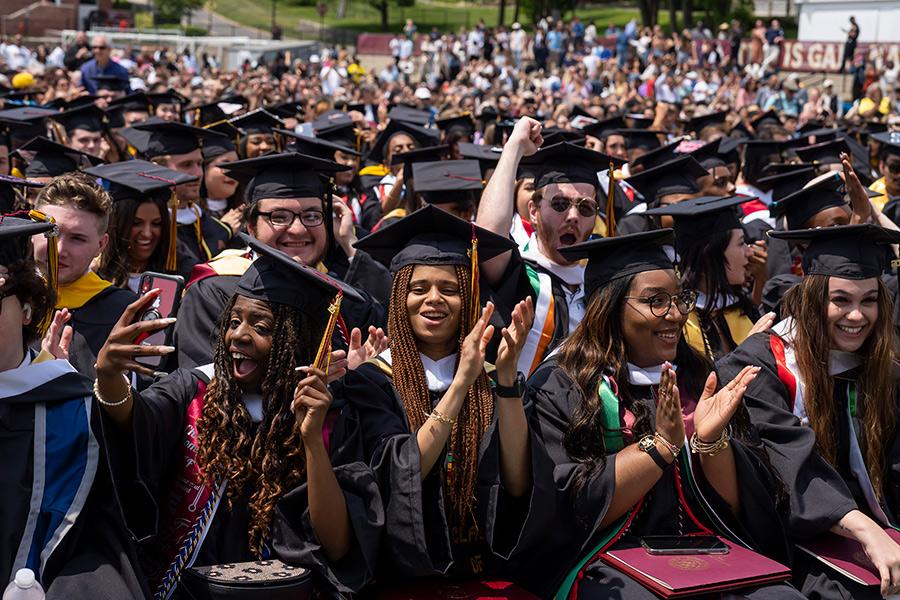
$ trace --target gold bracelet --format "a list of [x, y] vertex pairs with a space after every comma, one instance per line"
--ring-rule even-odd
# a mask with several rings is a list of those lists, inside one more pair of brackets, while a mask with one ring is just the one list
[[427, 418], [437, 421], [444, 424], [454, 425], [456, 422], [455, 418], [448, 417], [435, 409], [433, 409], [431, 413], [426, 413]]
[[690, 445], [692, 452], [703, 455], [714, 456], [723, 450], [728, 449], [730, 436], [724, 428], [722, 433], [718, 439], [712, 443], [707, 443], [700, 440], [696, 432], [690, 437]]
[[130, 380], [127, 375], [123, 373], [122, 375], [125, 380], [127, 391], [126, 395], [120, 400], [116, 402], [109, 402], [104, 400], [99, 390], [98, 381], [96, 378], [93, 385], [93, 391], [95, 396], [100, 404], [105, 406], [112, 407], [120, 406], [126, 403], [127, 401], [132, 400], [132, 392]]
[[654, 432], [654, 438], [659, 440], [668, 450], [674, 458], [677, 458], [681, 449], [676, 446], [670, 442], [658, 432]]

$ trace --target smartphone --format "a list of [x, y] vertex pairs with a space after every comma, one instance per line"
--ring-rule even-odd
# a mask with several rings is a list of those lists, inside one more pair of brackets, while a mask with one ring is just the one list
[[713, 535], [699, 535], [679, 536], [660, 535], [656, 536], [645, 536], [641, 538], [641, 544], [649, 554], [660, 555], [720, 554], [727, 554], [729, 550], [728, 546], [717, 537]]
[[[143, 295], [153, 289], [159, 289], [160, 293], [153, 303], [141, 316], [138, 320], [143, 321], [160, 319], [176, 316], [179, 307], [184, 287], [184, 280], [181, 276], [152, 272], [147, 272], [142, 275], [139, 286], [139, 293]], [[150, 333], [143, 333], [134, 341], [138, 344], [147, 346], [166, 345], [171, 345], [174, 325], [161, 330]], [[136, 356], [135, 361], [147, 366], [158, 369], [164, 357], [158, 356]]]

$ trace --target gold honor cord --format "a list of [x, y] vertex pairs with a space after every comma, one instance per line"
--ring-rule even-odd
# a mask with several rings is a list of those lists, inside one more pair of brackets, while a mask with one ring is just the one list
[[606, 207], [606, 237], [614, 237], [616, 233], [616, 224], [614, 212], [615, 181], [614, 174], [614, 164], [610, 160], [608, 174], [609, 180]]
[[340, 289], [328, 308], [329, 316], [325, 331], [319, 345], [313, 367], [327, 373], [330, 364], [331, 352], [331, 341], [340, 313], [343, 292]]
[[472, 225], [472, 233], [471, 248], [469, 252], [471, 265], [471, 300], [472, 306], [471, 317], [471, 321], [469, 325], [469, 331], [473, 328], [480, 317], [480, 295], [479, 278], [480, 276], [478, 254], [478, 242], [474, 222]]

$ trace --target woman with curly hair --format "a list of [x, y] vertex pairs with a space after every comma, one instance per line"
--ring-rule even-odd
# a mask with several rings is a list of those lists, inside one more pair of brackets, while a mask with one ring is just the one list
[[518, 538], [515, 521], [531, 507], [533, 451], [521, 398], [525, 379], [516, 369], [516, 362], [534, 314], [530, 299], [512, 308], [510, 326], [502, 329], [492, 383], [485, 366], [485, 351], [494, 331], [492, 303], [481, 309], [477, 282], [477, 259], [485, 260], [511, 249], [514, 243], [429, 205], [356, 243], [358, 248], [389, 262], [394, 275], [389, 308], [389, 349], [345, 377], [342, 394], [359, 410], [364, 429], [365, 452], [378, 477], [386, 513], [386, 537], [381, 565], [395, 579], [426, 576], [489, 577], [501, 573], [500, 557], [512, 552]]
[[840, 226], [771, 233], [772, 237], [804, 244], [802, 281], [785, 294], [781, 311], [785, 318], [768, 331], [750, 337], [718, 365], [724, 377], [752, 364], [763, 368], [744, 396], [753, 424], [791, 498], [787, 510], [788, 537], [795, 542], [827, 536], [830, 532], [858, 542], [876, 570], [882, 586], [864, 587], [797, 551], [793, 577], [800, 590], [814, 598], [875, 598], [900, 592], [900, 546], [884, 531], [900, 523], [900, 437], [897, 425], [898, 405], [897, 344], [892, 325], [893, 301], [881, 278], [886, 268], [886, 247], [900, 242], [900, 233], [869, 225]]
[[[547, 529], [532, 559], [520, 563], [522, 579], [541, 595], [574, 598], [623, 598], [648, 600], [658, 597], [640, 582], [604, 561], [604, 553], [639, 546], [646, 535], [717, 534], [728, 541], [735, 566], [739, 568], [738, 545], [778, 558], [787, 556], [765, 456], [749, 439], [749, 420], [740, 400], [758, 370], [748, 365], [717, 392], [717, 379], [708, 361], [683, 342], [682, 327], [695, 302], [696, 292], [682, 288], [667, 252], [673, 241], [671, 228], [580, 243], [561, 250], [569, 260], [588, 259], [584, 278], [588, 305], [584, 319], [560, 348], [537, 369], [529, 380], [526, 400], [534, 404], [534, 428], [555, 465], [552, 471], [560, 504], [554, 525]], [[731, 582], [738, 598], [802, 598], [790, 585], [755, 586]]]
[[[221, 316], [213, 364], [190, 370], [179, 370], [139, 394], [130, 390], [124, 372], [153, 373], [136, 358], [171, 353], [172, 347], [139, 345], [136, 336], [170, 325], [174, 319], [142, 321], [137, 318], [149, 308], [157, 294], [153, 290], [127, 309], [98, 357], [96, 396], [107, 417], [134, 442], [131, 448], [121, 448], [119, 456], [133, 455], [136, 461], [123, 467], [122, 478], [137, 479], [149, 494], [129, 490], [128, 506], [148, 506], [140, 515], [132, 513], [131, 529], [153, 537], [142, 558], [153, 588], [165, 595], [172, 591], [189, 565], [210, 565], [274, 558], [310, 567], [327, 585], [343, 592], [355, 592], [369, 580], [379, 538], [382, 510], [374, 477], [355, 451], [359, 422], [351, 410], [328, 391], [322, 356], [328, 356], [336, 312], [328, 305], [338, 292], [355, 298], [359, 294], [249, 237], [243, 237], [260, 257], [247, 269]], [[341, 376], [344, 365], [332, 365], [332, 376]]]

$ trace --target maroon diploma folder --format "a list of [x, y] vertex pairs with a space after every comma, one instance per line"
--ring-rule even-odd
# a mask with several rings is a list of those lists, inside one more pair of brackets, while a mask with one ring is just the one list
[[[837, 535], [829, 533], [813, 541], [798, 545], [799, 548], [860, 585], [880, 586], [880, 577], [877, 571], [866, 555], [860, 543]], [[886, 529], [886, 533], [895, 541], [900, 543], [900, 532], [893, 529]]]
[[643, 585], [664, 598], [682, 598], [709, 593], [719, 592], [783, 581], [791, 577], [789, 568], [748, 549], [722, 540], [730, 549], [728, 554], [651, 555], [642, 547], [609, 551], [600, 557], [608, 564], [635, 579]]

